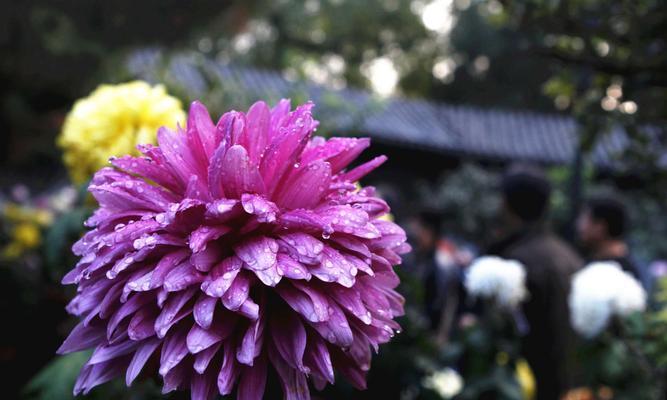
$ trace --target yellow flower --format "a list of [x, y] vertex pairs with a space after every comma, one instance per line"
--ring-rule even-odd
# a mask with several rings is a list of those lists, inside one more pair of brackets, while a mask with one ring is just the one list
[[523, 395], [523, 399], [528, 400], [534, 399], [536, 391], [536, 384], [534, 376], [530, 367], [524, 358], [517, 361], [516, 366], [515, 374], [518, 381], [521, 387]]
[[6, 203], [2, 209], [2, 214], [5, 219], [14, 223], [18, 223], [27, 222], [34, 223], [40, 226], [49, 226], [53, 221], [53, 215], [48, 209], [36, 208], [29, 206], [24, 206], [14, 203]]
[[41, 236], [39, 228], [36, 224], [27, 222], [17, 225], [13, 230], [13, 240], [16, 242], [21, 244], [23, 248], [30, 249], [38, 246], [41, 242]]
[[390, 212], [379, 217], [378, 219], [381, 220], [392, 222], [394, 221], [394, 216]]
[[509, 361], [509, 355], [505, 352], [499, 352], [496, 356], [496, 362], [497, 364], [502, 366], [507, 364]]
[[99, 169], [107, 164], [109, 157], [130, 154], [137, 155], [136, 144], [155, 144], [158, 127], [165, 126], [174, 129], [179, 122], [182, 126], [186, 117], [179, 100], [167, 94], [163, 85], [150, 86], [147, 82], [135, 81], [129, 83], [114, 85], [101, 85], [88, 97], [78, 100], [66, 118], [62, 131], [57, 140], [57, 145], [64, 151], [64, 161], [74, 182], [78, 184], [86, 182]]
[[21, 256], [24, 252], [35, 248], [41, 244], [41, 233], [38, 225], [33, 222], [22, 222], [14, 227], [11, 232], [11, 240], [2, 250], [1, 254], [4, 258], [11, 259], [15, 259]]
[[44, 227], [50, 225], [53, 220], [53, 215], [49, 210], [23, 206], [13, 203], [7, 203], [2, 208], [2, 216], [11, 228], [9, 232], [9, 242], [2, 249], [0, 256], [10, 259], [15, 259], [21, 256], [24, 252], [38, 247], [41, 243], [42, 239], [40, 227]]

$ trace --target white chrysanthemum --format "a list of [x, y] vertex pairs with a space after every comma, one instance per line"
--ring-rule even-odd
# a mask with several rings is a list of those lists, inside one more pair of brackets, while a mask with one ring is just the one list
[[569, 297], [569, 303], [573, 328], [584, 337], [594, 337], [605, 329], [611, 317], [615, 315], [626, 316], [634, 312], [645, 310], [646, 304], [646, 292], [638, 281], [630, 274], [622, 270], [619, 264], [615, 262], [595, 262], [590, 264], [573, 276], [571, 291]]
[[465, 279], [465, 286], [467, 290], [472, 296], [489, 299], [497, 302], [500, 306], [507, 307], [515, 307], [526, 298], [527, 294], [525, 283], [526, 273], [523, 265], [517, 261], [503, 259], [499, 257], [491, 256], [479, 257], [474, 261], [469, 268]]
[[437, 371], [424, 379], [424, 386], [433, 390], [439, 394], [443, 399], [449, 399], [459, 394], [463, 388], [464, 383], [462, 378], [453, 368], [444, 368], [443, 370]]
[[617, 314], [621, 316], [626, 316], [634, 312], [642, 311], [646, 308], [647, 295], [641, 284], [628, 273], [624, 272], [626, 276], [622, 289], [618, 291], [616, 296], [614, 299], [614, 309]]

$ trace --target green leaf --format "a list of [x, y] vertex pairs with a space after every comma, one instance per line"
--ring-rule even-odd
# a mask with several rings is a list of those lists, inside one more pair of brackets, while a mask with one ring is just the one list
[[90, 352], [79, 352], [57, 357], [43, 368], [26, 386], [24, 390], [25, 399], [36, 400], [69, 399], [74, 399], [72, 392], [76, 379], [80, 370], [90, 356]]

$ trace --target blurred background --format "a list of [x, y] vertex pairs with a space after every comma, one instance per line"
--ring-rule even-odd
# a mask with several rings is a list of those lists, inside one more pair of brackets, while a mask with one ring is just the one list
[[[67, 398], [84, 357], [54, 358], [54, 353], [73, 324], [63, 309], [74, 289], [60, 287], [60, 277], [77, 262], [68, 252], [90, 210], [85, 207], [85, 188], [70, 185], [56, 138], [73, 103], [104, 83], [119, 83], [139, 79], [162, 84], [185, 105], [199, 98], [215, 118], [231, 108], [244, 110], [259, 98], [272, 104], [286, 96], [296, 104], [313, 99], [321, 136], [371, 136], [373, 144], [363, 159], [386, 153], [390, 160], [363, 183], [375, 185], [392, 207], [394, 218], [403, 225], [415, 223], [415, 209], [437, 220], [437, 254], [440, 265], [466, 264], [492, 241], [499, 204], [498, 181], [509, 164], [526, 161], [544, 167], [553, 186], [550, 223], [559, 234], [575, 245], [575, 220], [585, 198], [596, 193], [611, 193], [626, 202], [631, 223], [627, 239], [644, 285], [649, 289], [656, 276], [667, 273], [667, 218], [665, 198], [667, 190], [667, 8], [661, 0], [453, 0], [159, 1], [3, 1], [0, 16], [0, 199], [2, 203], [0, 280], [2, 327], [0, 331], [0, 377], [5, 398]], [[402, 291], [408, 300], [403, 334], [379, 352], [369, 378], [369, 391], [357, 398], [449, 398], [423, 382], [433, 371], [455, 365], [468, 348], [490, 347], [482, 332], [439, 347], [424, 313], [425, 287], [410, 274], [410, 263], [405, 261]], [[501, 373], [483, 366], [483, 375], [501, 398], [530, 398], [529, 386], [495, 352], [489, 361]], [[595, 382], [613, 393], [594, 391], [579, 398], [645, 398], [621, 395], [629, 386], [613, 387], [625, 373], [622, 356], [611, 351], [603, 363], [611, 375]], [[119, 381], [93, 391], [93, 398], [153, 398], [156, 387], [149, 381], [129, 391]], [[342, 383], [328, 398], [354, 395]]]

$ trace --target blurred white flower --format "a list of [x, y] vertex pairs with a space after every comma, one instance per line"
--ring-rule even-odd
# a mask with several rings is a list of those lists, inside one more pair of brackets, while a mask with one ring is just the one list
[[425, 378], [423, 383], [425, 387], [432, 389], [445, 399], [449, 399], [455, 396], [461, 392], [464, 383], [462, 377], [453, 369], [448, 367], [433, 373], [433, 374]]
[[646, 308], [647, 294], [642, 286], [633, 276], [626, 272], [624, 272], [625, 277], [625, 281], [621, 290], [619, 290], [614, 300], [614, 309], [617, 315], [626, 316], [638, 311], [642, 311]]
[[613, 315], [626, 316], [634, 312], [643, 311], [646, 306], [646, 292], [638, 281], [630, 274], [624, 271], [618, 263], [609, 261], [610, 262], [593, 262], [573, 276], [571, 291], [569, 297], [569, 304], [572, 324], [575, 331], [585, 337], [590, 338], [596, 336], [605, 328]]
[[526, 273], [523, 265], [517, 261], [503, 259], [499, 257], [491, 256], [486, 256], [475, 259], [470, 266], [466, 275], [464, 283], [467, 291], [474, 297], [479, 297], [495, 301], [502, 307], [514, 308], [527, 297], [527, 292], [525, 284], [526, 277]]
[[76, 201], [77, 195], [77, 191], [72, 185], [68, 185], [59, 189], [51, 195], [48, 201], [52, 209], [53, 209], [57, 212], [62, 213], [70, 210], [73, 206]]

